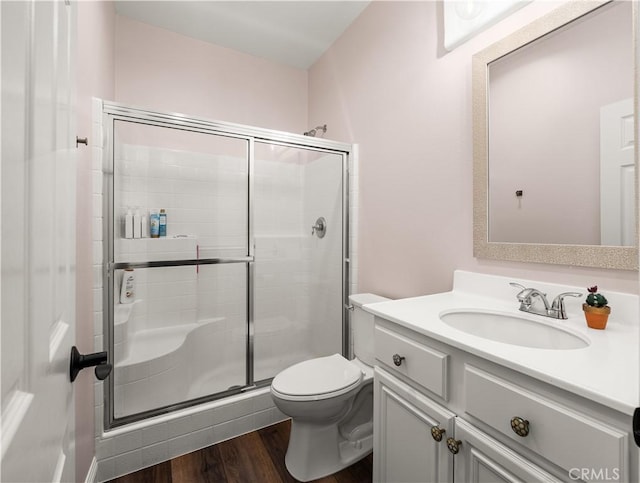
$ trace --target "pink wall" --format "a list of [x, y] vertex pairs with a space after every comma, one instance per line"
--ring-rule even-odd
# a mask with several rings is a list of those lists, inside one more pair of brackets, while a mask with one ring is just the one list
[[[95, 2], [77, 2], [77, 51], [76, 56], [77, 78], [77, 132], [80, 137], [92, 137], [91, 97], [114, 98], [114, 41], [115, 11], [113, 2]], [[77, 255], [76, 344], [81, 353], [94, 352], [94, 293], [92, 214], [92, 165], [91, 148], [81, 145], [77, 152]], [[76, 481], [84, 481], [95, 453], [94, 410], [94, 373], [90, 370], [81, 372], [75, 382], [76, 397]]]
[[534, 2], [451, 52], [445, 53], [442, 47], [441, 3], [432, 2], [373, 2], [309, 72], [309, 119], [321, 119], [329, 125], [331, 139], [360, 143], [360, 289], [394, 297], [403, 297], [450, 290], [455, 268], [513, 277], [526, 278], [586, 286], [597, 282], [603, 289], [637, 293], [638, 272], [588, 269], [575, 267], [506, 262], [474, 259], [472, 252], [472, 145], [471, 56], [555, 6], [548, 2]]
[[301, 133], [307, 130], [307, 72], [197, 40], [121, 16], [117, 16], [116, 29], [115, 100], [122, 103], [165, 111], [185, 113], [190, 115], [281, 130]]

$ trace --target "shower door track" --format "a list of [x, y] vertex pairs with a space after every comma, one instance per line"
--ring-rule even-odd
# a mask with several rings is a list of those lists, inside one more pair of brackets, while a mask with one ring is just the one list
[[[104, 258], [103, 291], [104, 322], [109, 363], [114, 364], [113, 355], [114, 331], [113, 327], [114, 309], [111, 303], [114, 296], [113, 278], [115, 270], [125, 269], [174, 267], [242, 263], [246, 265], [247, 295], [247, 329], [246, 385], [150, 410], [115, 418], [113, 401], [114, 391], [113, 376], [106, 380], [104, 395], [104, 428], [107, 430], [196, 405], [217, 400], [270, 385], [272, 378], [254, 381], [254, 315], [253, 311], [254, 281], [254, 249], [255, 245], [253, 225], [254, 175], [254, 159], [255, 141], [342, 155], [342, 231], [342, 354], [348, 357], [350, 344], [348, 320], [349, 272], [349, 179], [348, 158], [353, 148], [350, 144], [278, 131], [230, 123], [194, 118], [179, 114], [162, 113], [140, 109], [105, 101], [103, 105], [103, 119], [106, 138], [112, 144], [106, 143], [104, 153], [106, 161], [103, 168], [103, 194], [104, 232], [107, 237], [103, 247]], [[113, 149], [115, 120], [242, 139], [248, 141], [248, 256], [238, 257], [173, 260], [161, 260], [138, 262], [114, 262], [114, 164]]]

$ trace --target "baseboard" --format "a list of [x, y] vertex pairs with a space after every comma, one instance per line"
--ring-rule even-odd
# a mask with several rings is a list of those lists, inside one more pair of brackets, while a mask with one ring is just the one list
[[94, 456], [93, 458], [86, 477], [85, 479], [85, 483], [96, 483], [98, 465], [96, 457]]

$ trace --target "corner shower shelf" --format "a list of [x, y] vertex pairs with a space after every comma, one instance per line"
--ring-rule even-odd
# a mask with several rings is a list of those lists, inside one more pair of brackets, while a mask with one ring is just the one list
[[163, 260], [167, 260], [187, 258], [198, 258], [198, 239], [192, 235], [186, 235], [184, 236], [179, 236], [156, 238], [122, 239], [118, 239], [114, 247], [115, 258], [120, 262], [126, 262], [139, 261], [147, 259]]

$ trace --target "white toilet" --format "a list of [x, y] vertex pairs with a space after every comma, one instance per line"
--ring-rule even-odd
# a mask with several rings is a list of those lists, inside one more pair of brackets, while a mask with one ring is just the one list
[[373, 294], [359, 294], [348, 297], [353, 308], [351, 320], [354, 359], [350, 361], [339, 354], [303, 361], [284, 370], [272, 380], [271, 392], [275, 405], [285, 414], [292, 417], [291, 433], [285, 461], [288, 470], [295, 479], [308, 481], [332, 474], [356, 462], [371, 453], [373, 445], [373, 367], [375, 358], [373, 336], [374, 316], [364, 311], [362, 305], [390, 300]]

